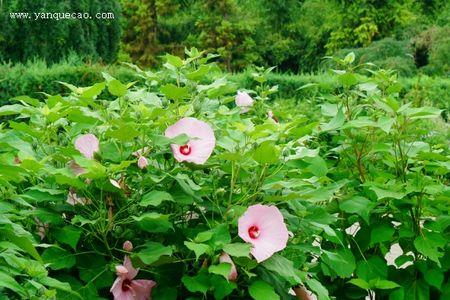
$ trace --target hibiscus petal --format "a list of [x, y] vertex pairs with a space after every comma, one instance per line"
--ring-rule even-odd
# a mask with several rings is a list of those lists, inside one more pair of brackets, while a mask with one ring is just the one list
[[133, 299], [138, 300], [146, 300], [150, 299], [151, 295], [151, 290], [156, 284], [157, 283], [151, 280], [133, 280], [131, 283], [131, 288], [133, 289], [135, 298]]
[[127, 290], [125, 291], [122, 289], [123, 279], [122, 277], [117, 277], [110, 290], [114, 297], [114, 300], [132, 300], [134, 299], [133, 292], [132, 290]]
[[97, 138], [92, 134], [86, 134], [78, 137], [75, 141], [75, 148], [87, 158], [92, 159], [93, 159], [94, 155], [95, 152], [99, 151], [99, 142]]
[[204, 164], [213, 152], [215, 145], [215, 139], [214, 132], [208, 124], [195, 118], [189, 117], [180, 120], [173, 125], [167, 128], [165, 132], [166, 137], [172, 138], [185, 133], [191, 140], [186, 144], [189, 148], [189, 154], [182, 154], [180, 150], [180, 145], [172, 144], [171, 147], [175, 159], [180, 162], [185, 161], [197, 164]]
[[231, 264], [231, 268], [230, 272], [228, 276], [228, 279], [232, 281], [236, 281], [237, 277], [237, 270], [235, 265], [231, 258], [227, 253], [223, 252], [219, 258], [220, 263], [227, 263]]
[[[273, 255], [276, 252], [283, 250], [286, 246], [289, 236], [288, 231], [281, 213], [276, 206], [269, 206], [258, 204], [249, 207], [242, 217], [240, 217], [238, 221], [238, 235], [245, 241], [250, 243], [254, 246], [251, 251], [252, 254], [258, 262], [261, 262]], [[257, 227], [260, 235], [256, 238], [251, 238], [248, 231], [253, 226]]]
[[[235, 101], [236, 105], [240, 107], [249, 107], [253, 105], [254, 101], [248, 93], [238, 91], [236, 96]], [[248, 108], [247, 109], [248, 111]]]
[[129, 256], [125, 256], [124, 260], [124, 264], [123, 265], [128, 271], [127, 278], [131, 280], [131, 279], [135, 278], [138, 272], [138, 270], [134, 268], [130, 259]]

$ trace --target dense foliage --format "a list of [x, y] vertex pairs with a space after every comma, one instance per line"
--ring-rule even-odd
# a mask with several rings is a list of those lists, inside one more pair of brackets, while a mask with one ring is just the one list
[[[403, 75], [412, 76], [422, 72], [431, 75], [449, 75], [450, 31], [450, 3], [443, 0], [400, 1], [392, 0], [359, 0], [355, 1], [325, 0], [163, 0], [57, 1], [5, 0], [0, 3], [0, 21], [2, 28], [0, 35], [0, 61], [25, 63], [30, 59], [39, 58], [51, 63], [65, 58], [73, 51], [88, 61], [126, 61], [145, 66], [158, 66], [159, 56], [165, 53], [182, 54], [185, 47], [194, 46], [221, 55], [217, 60], [227, 70], [240, 71], [253, 64], [268, 66], [277, 65], [280, 71], [309, 72], [329, 68], [323, 64], [325, 55], [344, 55], [352, 50], [364, 62], [370, 61], [385, 68], [394, 68]], [[9, 17], [11, 12], [43, 13], [77, 12], [88, 13], [92, 16], [99, 12], [114, 12], [115, 19], [68, 20], [34, 19], [19, 20]]]
[[[36, 58], [41, 58], [50, 63], [59, 61], [73, 52], [92, 59], [110, 62], [116, 61], [120, 38], [120, 25], [119, 20], [121, 12], [119, 2], [114, 0], [102, 1], [87, 0], [51, 1], [17, 0], [2, 0], [0, 4], [0, 61], [24, 62]], [[60, 14], [65, 13], [76, 13], [89, 14], [92, 19], [36, 19], [36, 14], [40, 13]], [[114, 19], [98, 19], [94, 17], [98, 13], [114, 13]], [[28, 13], [30, 17], [21, 19], [11, 17], [9, 13]]]
[[122, 59], [129, 59], [140, 64], [154, 65], [158, 54], [165, 52], [182, 54], [184, 46], [194, 46], [221, 54], [220, 62], [228, 69], [239, 70], [254, 63], [267, 66], [277, 65], [283, 71], [289, 70], [295, 72], [317, 70], [321, 65], [323, 56], [335, 53], [344, 48], [360, 48], [371, 47], [371, 43], [387, 38], [392, 47], [387, 47], [377, 54], [374, 52], [387, 43], [366, 51], [378, 56], [375, 61], [387, 67], [393, 67], [408, 75], [415, 74], [419, 68], [431, 65], [423, 70], [431, 74], [445, 74], [449, 73], [448, 56], [450, 49], [448, 30], [450, 7], [448, 1], [436, 0], [411, 1], [377, 0], [340, 1], [336, 0], [232, 0], [220, 1], [200, 0], [196, 1], [164, 0], [135, 0], [122, 2], [124, 18], [124, 33]]
[[[17, 97], [14, 104], [0, 106], [0, 115], [13, 118], [0, 126], [0, 231], [0, 295], [6, 298], [35, 299], [104, 299], [110, 297], [110, 287], [114, 292], [127, 293], [138, 283], [149, 287], [153, 299], [293, 299], [303, 285], [321, 299], [364, 299], [367, 295], [381, 299], [447, 299], [449, 295], [449, 164], [448, 125], [441, 119], [441, 109], [407, 101], [394, 72], [354, 63], [353, 52], [342, 59], [336, 58], [333, 79], [339, 86], [328, 94], [310, 96], [321, 112], [288, 105], [289, 101], [271, 101], [278, 89], [267, 82], [271, 69], [257, 68], [252, 74], [255, 88], [245, 90], [225, 77], [211, 61], [216, 56], [203, 54], [193, 48], [182, 58], [166, 54], [162, 70], [154, 72], [132, 67], [140, 82], [122, 82], [104, 72], [104, 79], [88, 87], [78, 87], [61, 81], [70, 93], [66, 96], [47, 94], [42, 102], [30, 96]], [[247, 223], [254, 207], [272, 210], [274, 216]], [[138, 280], [131, 264], [139, 269]], [[282, 245], [275, 250], [271, 244]]]
[[[48, 66], [44, 61], [35, 61], [22, 64], [6, 64], [0, 65], [0, 104], [8, 103], [10, 99], [20, 95], [28, 95], [35, 98], [44, 99], [45, 93], [52, 94], [67, 94], [67, 90], [58, 81], [69, 82], [77, 86], [90, 86], [103, 79], [102, 73], [106, 72], [123, 82], [144, 82], [144, 79], [140, 77], [128, 67], [123, 65], [85, 64], [79, 57], [71, 55], [66, 61]], [[328, 95], [332, 95], [339, 90], [339, 83], [336, 77], [328, 71], [315, 74], [294, 74], [274, 72], [267, 74], [267, 84], [278, 86], [278, 91], [273, 97], [282, 101], [291, 99], [300, 105], [311, 105], [306, 109], [311, 110], [316, 104], [315, 99]], [[450, 79], [443, 77], [433, 77], [420, 75], [415, 77], [406, 77], [400, 76], [398, 80], [402, 87], [401, 96], [418, 105], [432, 105], [444, 110], [443, 115], [445, 119], [450, 109]], [[253, 67], [242, 72], [230, 74], [217, 70], [222, 75], [217, 74], [213, 76], [225, 76], [240, 87], [250, 89], [255, 88], [255, 82], [252, 77]], [[358, 51], [355, 59], [360, 63], [369, 62], [374, 59], [380, 67], [398, 67], [398, 65], [385, 65], [379, 61], [375, 55], [371, 53]], [[380, 51], [380, 47], [372, 50]], [[103, 97], [109, 97], [105, 93]], [[328, 63], [331, 67], [334, 64]]]

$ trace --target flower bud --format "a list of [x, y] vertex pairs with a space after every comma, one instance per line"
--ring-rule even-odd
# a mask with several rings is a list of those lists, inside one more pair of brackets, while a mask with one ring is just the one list
[[138, 160], [137, 164], [140, 169], [143, 169], [147, 167], [148, 165], [148, 161], [144, 156], [140, 156]]
[[133, 250], [133, 246], [131, 242], [127, 240], [127, 241], [124, 242], [123, 246], [123, 250], [130, 252]]
[[222, 263], [227, 263], [231, 264], [231, 268], [228, 278], [231, 281], [236, 281], [237, 277], [237, 270], [235, 265], [231, 258], [227, 253], [223, 252], [219, 258], [219, 262]]
[[127, 268], [125, 266], [121, 265], [116, 265], [118, 266], [115, 266], [116, 273], [118, 276], [122, 275], [126, 275], [128, 272]]

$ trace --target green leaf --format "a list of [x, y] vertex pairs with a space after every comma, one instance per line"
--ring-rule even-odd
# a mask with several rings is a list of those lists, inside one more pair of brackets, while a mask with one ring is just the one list
[[406, 291], [403, 300], [428, 300], [432, 299], [430, 296], [430, 289], [429, 285], [423, 280], [422, 279], [418, 280], [414, 280], [410, 285], [406, 287]]
[[[23, 297], [24, 297], [25, 300], [27, 294], [24, 288], [16, 282], [16, 280], [8, 274], [3, 272], [4, 271], [0, 271], [0, 287], [6, 288], [11, 290], [17, 293]], [[7, 299], [9, 298], [4, 298]]]
[[272, 286], [264, 281], [260, 280], [257, 280], [250, 285], [249, 289], [249, 293], [251, 297], [255, 300], [275, 300], [280, 299], [279, 295], [277, 294]]
[[390, 240], [395, 232], [395, 230], [393, 226], [388, 224], [381, 224], [374, 226], [371, 231], [370, 240], [372, 245], [379, 243], [385, 242]]
[[126, 85], [122, 83], [118, 80], [117, 79], [113, 79], [109, 81], [108, 82], [108, 91], [113, 95], [118, 97], [122, 97], [126, 93], [128, 88], [127, 85]]
[[15, 104], [11, 105], [6, 105], [0, 106], [0, 116], [5, 116], [10, 115], [19, 114], [26, 108], [23, 106], [18, 104]]
[[319, 300], [330, 300], [329, 294], [327, 289], [317, 280], [312, 278], [307, 277], [306, 279], [306, 283], [310, 290], [314, 292], [317, 295], [318, 299]]
[[353, 254], [349, 250], [345, 249], [340, 249], [334, 252], [330, 252], [325, 250], [324, 249], [322, 257], [323, 262], [332, 270], [333, 270], [336, 275], [342, 278], [350, 277], [355, 269], [356, 265], [355, 264], [355, 260]]
[[314, 156], [316, 157], [304, 157], [306, 158], [302, 159], [310, 165], [306, 169], [313, 174], [318, 177], [323, 177], [324, 175], [325, 177], [328, 172], [328, 168], [326, 163], [324, 159], [319, 156]]
[[30, 105], [35, 107], [39, 106], [40, 101], [38, 99], [32, 98], [26, 95], [21, 95], [23, 96], [18, 96], [10, 99], [13, 100], [23, 102]]
[[220, 275], [227, 279], [231, 271], [231, 267], [232, 267], [230, 263], [221, 263], [217, 265], [211, 265], [208, 269], [209, 273]]
[[172, 229], [173, 231], [173, 226], [169, 219], [169, 215], [165, 215], [154, 212], [150, 212], [137, 217], [133, 216], [132, 218], [136, 221], [141, 229], [146, 231], [155, 233], [162, 232], [166, 232]]
[[405, 111], [405, 115], [412, 119], [418, 119], [435, 118], [439, 116], [441, 114], [442, 110], [434, 107], [421, 107], [419, 108], [409, 108]]
[[47, 277], [40, 278], [39, 281], [41, 283], [49, 287], [58, 289], [64, 291], [71, 292], [75, 294], [77, 294], [76, 293], [72, 291], [70, 284], [66, 282], [62, 282], [56, 279], [49, 277], [45, 276]]
[[354, 73], [346, 72], [346, 73], [338, 75], [338, 81], [343, 85], [348, 87], [354, 85], [358, 83], [358, 81]]
[[405, 193], [394, 191], [383, 189], [375, 186], [371, 186], [370, 189], [376, 193], [378, 200], [381, 200], [387, 198], [392, 198], [400, 200], [401, 199], [405, 196]]
[[343, 61], [347, 64], [349, 64], [353, 63], [355, 59], [355, 55], [354, 52], [349, 52], [351, 53], [348, 53], [345, 57]]
[[189, 291], [194, 293], [196, 292], [200, 292], [204, 294], [208, 291], [209, 287], [209, 278], [207, 274], [205, 273], [201, 273], [196, 276], [191, 277], [186, 275], [182, 277], [182, 281], [185, 286]]
[[444, 274], [440, 271], [436, 269], [429, 269], [425, 272], [424, 277], [425, 281], [430, 285], [435, 287], [439, 290], [441, 290], [442, 283], [444, 282]]
[[323, 124], [320, 125], [320, 128], [323, 132], [336, 130], [340, 128], [341, 128], [345, 121], [345, 117], [342, 108], [339, 108], [336, 115], [327, 123]]
[[171, 55], [172, 54], [167, 54], [166, 53], [165, 58], [167, 62], [168, 63], [178, 68], [182, 67], [183, 65], [183, 61], [180, 57]]
[[194, 240], [196, 243], [200, 243], [205, 242], [211, 239], [213, 235], [213, 232], [211, 231], [206, 231], [198, 233]]
[[262, 266], [268, 270], [279, 275], [287, 281], [291, 283], [292, 285], [299, 284], [301, 281], [297, 271], [294, 266], [293, 262], [282, 256], [277, 254], [275, 254], [263, 262]]
[[106, 85], [105, 81], [100, 83], [96, 83], [92, 86], [85, 89], [81, 95], [82, 98], [94, 98], [101, 94], [101, 93], [104, 89]]
[[359, 215], [368, 225], [369, 222], [369, 216], [371, 209], [372, 205], [371, 201], [366, 198], [359, 196], [354, 196], [350, 198], [339, 203], [339, 207], [345, 212], [350, 213], [355, 213]]
[[144, 263], [148, 265], [149, 265], [155, 262], [160, 259], [161, 256], [168, 256], [172, 255], [172, 247], [168, 246], [165, 246], [159, 243], [155, 242], [148, 242], [144, 245], [144, 249], [140, 251], [137, 253], [133, 254], [133, 257], [137, 257], [138, 258]]
[[6, 238], [8, 240], [19, 247], [35, 259], [40, 262], [42, 262], [42, 259], [33, 244], [31, 235], [23, 229], [20, 227], [16, 227], [12, 229], [7, 228], [3, 229], [2, 228], [2, 233]]
[[163, 191], [160, 191], [154, 190], [148, 193], [147, 193], [142, 197], [140, 202], [139, 205], [142, 206], [146, 207], [150, 205], [153, 206], [158, 206], [164, 201], [174, 201], [173, 197], [168, 193]]
[[253, 154], [253, 158], [261, 165], [266, 164], [274, 164], [278, 162], [279, 160], [280, 150], [278, 149], [273, 141], [264, 141], [264, 142], [260, 144]]
[[118, 123], [118, 127], [114, 129], [109, 129], [106, 133], [106, 137], [111, 137], [123, 142], [129, 142], [131, 141], [139, 135], [139, 132], [135, 129], [138, 127], [136, 123], [132, 122], [128, 122], [126, 123]]
[[165, 85], [160, 88], [161, 92], [169, 99], [171, 99], [177, 101], [184, 99], [189, 97], [189, 91], [187, 87], [179, 87], [175, 85], [170, 83]]
[[369, 290], [370, 288], [370, 284], [363, 279], [359, 278], [355, 278], [353, 279], [352, 279], [348, 282], [350, 283], [361, 288], [362, 289]]
[[82, 230], [76, 227], [69, 225], [68, 225], [61, 228], [56, 228], [54, 233], [56, 240], [71, 247], [75, 250], [78, 242], [81, 236]]
[[446, 241], [444, 237], [440, 233], [422, 231], [422, 235], [418, 236], [414, 241], [414, 246], [420, 253], [429, 258], [435, 262], [440, 266], [439, 258], [445, 254], [439, 251], [439, 248], [444, 248]]
[[44, 262], [50, 264], [50, 268], [54, 270], [67, 269], [68, 269], [74, 266], [76, 262], [75, 256], [71, 253], [61, 248], [53, 247], [52, 247], [45, 250], [42, 255], [42, 258]]
[[201, 244], [185, 241], [184, 244], [187, 248], [194, 252], [196, 256], [197, 261], [198, 260], [200, 256], [206, 253], [210, 253], [212, 249], [211, 248], [210, 246], [205, 244]]
[[213, 286], [214, 290], [214, 298], [220, 300], [231, 294], [232, 291], [237, 288], [237, 286], [235, 282], [229, 281], [228, 280], [218, 276], [213, 275], [209, 283]]
[[228, 244], [223, 246], [223, 250], [230, 255], [236, 257], [249, 257], [249, 254], [252, 247], [252, 245], [247, 243], [231, 243], [233, 244]]
[[362, 260], [357, 263], [357, 267], [356, 271], [357, 277], [363, 279], [368, 282], [373, 279], [384, 278], [388, 277], [388, 268], [385, 259], [378, 256], [372, 256], [366, 260]]
[[223, 224], [217, 226], [210, 230], [213, 234], [209, 242], [210, 245], [217, 249], [222, 249], [223, 246], [230, 243], [231, 242], [231, 238], [229, 230], [227, 225]]
[[381, 279], [374, 279], [369, 282], [372, 288], [373, 287], [375, 289], [393, 289], [401, 286], [392, 281]]

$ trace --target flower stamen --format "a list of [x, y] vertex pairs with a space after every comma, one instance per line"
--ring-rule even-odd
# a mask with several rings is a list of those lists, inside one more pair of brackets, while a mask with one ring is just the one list
[[255, 239], [259, 237], [260, 233], [260, 231], [258, 227], [256, 226], [252, 226], [248, 229], [248, 233], [250, 237], [250, 238]]
[[180, 153], [184, 155], [189, 155], [191, 153], [192, 149], [187, 143], [186, 145], [180, 146], [179, 149]]

